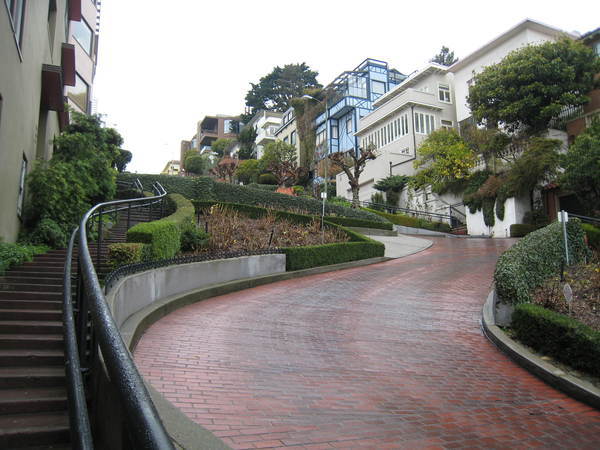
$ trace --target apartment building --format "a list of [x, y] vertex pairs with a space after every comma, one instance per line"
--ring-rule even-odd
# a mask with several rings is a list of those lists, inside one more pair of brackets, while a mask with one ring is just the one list
[[264, 148], [267, 144], [276, 140], [276, 133], [281, 125], [283, 116], [285, 114], [275, 111], [261, 110], [256, 113], [248, 123], [247, 126], [255, 127], [254, 128], [257, 134], [255, 141], [255, 153], [257, 160], [263, 156]]
[[173, 175], [175, 176], [180, 174], [180, 161], [176, 160], [169, 160], [161, 172], [162, 175]]
[[69, 42], [71, 31], [82, 18], [82, 13], [91, 1], [43, 0], [30, 1], [18, 0], [5, 0], [0, 7], [0, 103], [0, 203], [2, 210], [0, 217], [0, 238], [8, 242], [15, 242], [22, 223], [24, 203], [26, 192], [25, 178], [36, 160], [50, 160], [53, 150], [52, 143], [54, 138], [68, 122], [64, 96], [65, 88], [75, 87], [79, 68], [75, 45]]
[[275, 138], [289, 144], [294, 146], [296, 149], [297, 160], [300, 161], [300, 142], [298, 136], [298, 132], [294, 109], [293, 106], [283, 113], [280, 126], [275, 132]]
[[[391, 175], [414, 175], [413, 161], [416, 157], [416, 150], [432, 131], [441, 128], [452, 129], [456, 127], [456, 118], [453, 75], [448, 72], [448, 68], [434, 63], [429, 63], [426, 67], [412, 74], [401, 83], [373, 102], [374, 110], [360, 120], [355, 135], [361, 148], [373, 148], [379, 156], [374, 160], [368, 161], [361, 176], [360, 201], [369, 201], [372, 194], [376, 192], [373, 187], [377, 181]], [[449, 204], [456, 203], [457, 199], [453, 196], [445, 200], [429, 192], [419, 192], [407, 198], [405, 191], [400, 200], [400, 207], [425, 209], [435, 212], [447, 213]], [[337, 195], [351, 198], [351, 192], [346, 174], [341, 173], [336, 176]]]
[[197, 125], [197, 132], [193, 140], [195, 145], [193, 147], [201, 153], [210, 152], [212, 143], [218, 139], [225, 138], [237, 138], [241, 126], [239, 116], [219, 115], [214, 116], [205, 116]]
[[341, 152], [352, 150], [357, 151], [359, 144], [358, 139], [354, 134], [357, 129], [359, 121], [373, 110], [375, 101], [407, 77], [395, 69], [390, 69], [387, 62], [374, 59], [367, 58], [352, 70], [343, 72], [329, 85], [324, 89], [330, 93], [327, 98], [325, 111], [317, 117], [315, 122], [317, 154]]

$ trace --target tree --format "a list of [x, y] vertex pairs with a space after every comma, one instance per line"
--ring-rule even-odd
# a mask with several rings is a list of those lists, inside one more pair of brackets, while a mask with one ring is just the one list
[[577, 137], [564, 156], [562, 163], [564, 170], [561, 180], [561, 187], [573, 191], [589, 214], [595, 216], [600, 215], [600, 119], [595, 119], [587, 129]]
[[293, 186], [300, 175], [297, 161], [296, 148], [292, 145], [286, 143], [282, 141], [269, 142], [265, 147], [264, 153], [259, 162], [259, 167], [272, 173], [275, 177], [279, 186]]
[[120, 148], [120, 152], [113, 164], [113, 167], [120, 173], [124, 172], [127, 165], [132, 159], [132, 153], [129, 151]]
[[217, 165], [210, 170], [210, 173], [216, 176], [217, 178], [226, 182], [232, 183], [239, 161], [236, 159], [232, 158], [228, 155], [225, 155], [217, 164]]
[[239, 159], [245, 160], [253, 158], [254, 154], [254, 146], [257, 133], [253, 126], [246, 126], [241, 130], [237, 139], [240, 144], [240, 149], [238, 153]]
[[488, 66], [474, 77], [467, 101], [475, 119], [480, 123], [490, 126], [500, 123], [510, 132], [520, 131], [535, 134], [548, 128], [552, 119], [558, 116], [564, 108], [583, 105], [589, 100], [586, 94], [594, 87], [594, 75], [600, 71], [600, 59], [594, 53], [592, 49], [577, 41], [573, 41], [565, 37], [555, 42], [548, 42], [538, 45], [530, 45], [514, 51], [505, 57], [500, 63]]
[[421, 169], [414, 177], [415, 186], [422, 187], [431, 185], [434, 192], [443, 192], [449, 184], [468, 178], [470, 170], [476, 165], [476, 155], [463, 139], [453, 130], [439, 129], [431, 133], [422, 143], [417, 152], [417, 158], [413, 164], [416, 169]]
[[373, 185], [374, 189], [381, 191], [386, 193], [386, 203], [392, 206], [398, 206], [398, 204], [400, 193], [409, 182], [410, 178], [409, 176], [401, 175], [391, 175], [387, 177], [379, 180]]
[[454, 52], [449, 49], [448, 47], [442, 46], [440, 52], [433, 57], [430, 61], [438, 64], [446, 66], [450, 66], [455, 63], [459, 59], [454, 57]]
[[186, 158], [184, 163], [184, 167], [187, 173], [197, 175], [202, 175], [207, 169], [206, 158], [196, 153], [191, 155]]
[[251, 183], [255, 183], [258, 181], [258, 177], [260, 173], [259, 165], [259, 161], [255, 159], [247, 159], [240, 162], [236, 170], [235, 175], [239, 181], [245, 184]]
[[284, 112], [291, 106], [290, 102], [292, 98], [299, 97], [303, 95], [305, 89], [310, 88], [321, 87], [316, 79], [318, 72], [310, 70], [310, 67], [304, 63], [298, 64], [286, 64], [283, 68], [276, 66], [272, 72], [261, 78], [257, 84], [251, 83], [252, 88], [248, 92], [245, 98], [246, 102], [246, 106], [255, 111], [262, 109]]
[[211, 144], [211, 150], [219, 156], [223, 156], [228, 152], [229, 148], [235, 141], [235, 139], [227, 138], [220, 138], [216, 140]]
[[359, 183], [359, 179], [366, 165], [367, 161], [376, 159], [378, 155], [371, 146], [360, 148], [358, 152], [351, 150], [347, 152], [337, 152], [328, 155], [329, 159], [333, 164], [341, 169], [346, 175], [352, 191], [353, 198], [352, 203], [352, 207], [356, 209], [360, 207], [359, 198], [359, 191], [360, 187]]

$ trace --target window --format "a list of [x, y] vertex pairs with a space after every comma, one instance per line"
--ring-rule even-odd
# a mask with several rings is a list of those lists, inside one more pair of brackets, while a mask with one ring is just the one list
[[600, 56], [600, 41], [595, 44], [594, 48], [596, 55]]
[[50, 47], [51, 51], [53, 50], [54, 44], [57, 11], [56, 0], [49, 0], [48, 15], [47, 21], [48, 25], [48, 31]]
[[21, 46], [22, 40], [24, 22], [25, 0], [5, 0], [6, 5], [10, 16], [11, 22], [12, 27], [16, 42], [19, 47]]
[[378, 81], [373, 80], [371, 83], [371, 88], [372, 94], [384, 94], [386, 91], [386, 86], [384, 82]]
[[25, 180], [27, 172], [27, 160], [25, 155], [23, 155], [21, 170], [19, 181], [19, 187], [17, 205], [17, 214], [20, 218], [22, 216], [24, 200], [25, 196]]
[[286, 137], [288, 136], [284, 137], [283, 142], [287, 144], [288, 142], [288, 137]]
[[296, 144], [296, 131], [292, 131], [290, 135], [290, 144], [295, 146]]
[[414, 122], [415, 132], [419, 134], [429, 134], [435, 129], [434, 122], [434, 117], [433, 115], [416, 112], [415, 115]]
[[338, 124], [336, 123], [331, 123], [331, 138], [334, 139], [338, 139], [339, 137], [338, 128]]
[[72, 35], [87, 53], [91, 56], [92, 52], [93, 34], [92, 30], [83, 18], [81, 21], [77, 22], [73, 21], [71, 27], [72, 25]]
[[443, 84], [439, 84], [438, 89], [439, 101], [447, 103], [451, 103], [450, 90], [450, 89], [449, 85]]
[[353, 123], [352, 118], [350, 115], [346, 120], [346, 129], [348, 134], [352, 133], [353, 131]]
[[444, 129], [449, 130], [453, 129], [453, 122], [451, 121], [445, 120], [441, 120], [441, 128]]
[[76, 73], [76, 82], [75, 86], [71, 87], [72, 86], [67, 87], [67, 94], [70, 99], [82, 110], [87, 113], [88, 107], [89, 87], [87, 83]]

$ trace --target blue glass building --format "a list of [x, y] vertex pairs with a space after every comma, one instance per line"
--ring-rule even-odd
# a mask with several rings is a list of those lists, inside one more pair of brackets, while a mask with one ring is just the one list
[[326, 110], [316, 118], [315, 124], [316, 130], [316, 146], [318, 158], [322, 158], [326, 149], [331, 153], [352, 150], [357, 151], [359, 141], [354, 135], [358, 125], [358, 121], [373, 110], [373, 102], [405, 79], [405, 75], [394, 69], [389, 69], [386, 62], [369, 58], [350, 71], [346, 71], [339, 75], [326, 89], [332, 92], [328, 96]]

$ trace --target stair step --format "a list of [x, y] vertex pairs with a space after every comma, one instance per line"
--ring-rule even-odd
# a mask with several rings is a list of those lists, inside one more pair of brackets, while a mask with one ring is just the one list
[[[62, 311], [54, 309], [0, 309], [0, 317], [6, 321], [34, 320], [39, 321], [58, 321], [62, 320]], [[0, 300], [0, 307], [2, 302]]]
[[51, 349], [0, 349], [0, 366], [11, 367], [34, 366], [34, 367], [46, 365], [54, 365], [62, 367], [64, 363], [64, 354], [61, 350]]
[[57, 411], [65, 411], [67, 407], [67, 396], [65, 387], [58, 386], [56, 387], [41, 387], [5, 389], [0, 389], [0, 414], [12, 414]]
[[62, 300], [62, 292], [50, 292], [28, 291], [0, 291], [0, 299], [16, 300], [20, 299], [31, 300]]
[[10, 321], [0, 320], [0, 333], [5, 334], [62, 334], [62, 321], [35, 321], [31, 320], [27, 321], [20, 321], [14, 320]]
[[0, 309], [10, 309], [47, 310], [55, 310], [62, 311], [62, 301], [50, 300], [26, 300], [22, 299], [16, 300], [12, 300], [2, 299], [0, 302]]
[[16, 283], [8, 283], [0, 281], [0, 291], [26, 291], [31, 292], [35, 291], [42, 292], [63, 292], [63, 284], [50, 284], [30, 283], [26, 282]]
[[67, 412], [45, 412], [47, 413], [29, 414], [21, 414], [0, 416], [0, 448], [16, 448], [36, 445], [59, 444], [68, 443], [70, 438], [69, 433], [69, 421]]
[[58, 277], [28, 276], [16, 276], [12, 273], [10, 276], [6, 276], [0, 277], [0, 284], [15, 285], [36, 285], [61, 286], [62, 288], [62, 277]]
[[64, 386], [66, 382], [64, 367], [0, 367], [0, 388], [4, 389], [9, 388], [53, 386]]
[[[61, 278], [64, 271], [64, 268], [61, 266], [50, 266], [40, 265], [28, 266], [24, 264], [14, 269], [7, 271], [7, 274], [11, 275], [16, 272], [17, 273], [48, 273], [59, 274]], [[31, 264], [30, 262], [25, 264]]]
[[61, 334], [0, 334], [0, 349], [52, 349], [61, 350], [64, 348], [63, 335]]

